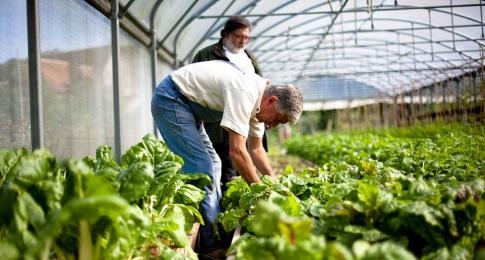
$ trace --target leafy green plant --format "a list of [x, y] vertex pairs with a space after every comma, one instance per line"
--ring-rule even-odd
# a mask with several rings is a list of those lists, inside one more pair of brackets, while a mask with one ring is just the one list
[[[246, 259], [254, 259], [259, 256], [282, 259], [294, 257], [313, 259], [335, 258], [376, 259], [472, 259], [482, 255], [485, 244], [485, 180], [484, 127], [458, 126], [433, 126], [404, 130], [373, 131], [348, 134], [334, 134], [327, 136], [296, 137], [287, 143], [288, 150], [320, 163], [321, 167], [295, 172], [290, 168], [276, 181], [263, 177], [260, 184], [247, 185], [239, 179], [229, 183], [229, 188], [224, 198], [225, 211], [220, 214], [219, 220], [227, 231], [240, 225], [244, 234], [231, 249], [237, 256]], [[305, 251], [307, 247], [294, 245], [311, 244], [314, 239], [320, 240], [320, 247], [314, 245], [315, 252]], [[292, 219], [310, 221], [311, 225], [290, 224]]]
[[[75, 158], [59, 162], [48, 150], [39, 150], [29, 153], [24, 148], [0, 151], [0, 248], [7, 259], [73, 259], [121, 259], [150, 258], [180, 259], [197, 257], [190, 247], [187, 236], [194, 222], [204, 223], [197, 207], [206, 194], [201, 188], [210, 183], [210, 178], [202, 173], [188, 176], [181, 174], [183, 160], [168, 150], [164, 143], [156, 139], [152, 134], [147, 134], [140, 143], [132, 147], [123, 155], [121, 165], [112, 159], [111, 147], [104, 145], [99, 146], [94, 157], [87, 156], [81, 160]], [[171, 248], [188, 248], [188, 255], [182, 255]]]

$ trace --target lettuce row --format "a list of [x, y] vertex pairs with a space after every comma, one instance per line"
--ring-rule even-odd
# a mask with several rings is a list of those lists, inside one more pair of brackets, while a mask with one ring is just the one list
[[[404, 131], [373, 133], [358, 133], [353, 136], [345, 134], [319, 138], [313, 137], [291, 140], [292, 148], [302, 153], [315, 153], [313, 158], [324, 158], [321, 167], [294, 172], [290, 168], [275, 181], [263, 176], [262, 183], [248, 186], [242, 179], [237, 179], [228, 184], [228, 189], [223, 198], [225, 209], [217, 218], [227, 232], [240, 225], [244, 234], [231, 249], [235, 256], [246, 259], [255, 259], [262, 256], [273, 259], [328, 259], [478, 259], [485, 254], [485, 155], [484, 128], [463, 129], [462, 125], [454, 129], [447, 126], [436, 129], [423, 128], [409, 129], [412, 135]], [[321, 241], [319, 246], [311, 244], [317, 240]], [[312, 223], [304, 225], [297, 221]]]
[[[23, 148], [0, 151], [0, 248], [4, 259], [49, 259], [53, 258], [106, 259], [156, 258], [171, 259], [198, 258], [190, 249], [187, 234], [195, 221], [204, 223], [197, 207], [205, 195], [202, 188], [211, 182], [209, 177], [201, 173], [188, 176], [181, 174], [183, 160], [174, 154], [152, 134], [147, 134], [140, 142], [127, 150], [119, 164], [112, 158], [111, 147], [103, 144], [97, 148], [95, 157], [87, 156], [82, 159], [70, 159], [59, 161], [48, 150], [37, 150], [30, 153]], [[183, 255], [174, 251], [173, 247], [189, 248], [188, 255]]]

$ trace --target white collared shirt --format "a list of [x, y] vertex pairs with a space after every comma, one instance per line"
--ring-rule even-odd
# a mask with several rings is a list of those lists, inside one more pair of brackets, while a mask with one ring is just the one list
[[247, 52], [242, 51], [238, 53], [234, 53], [224, 46], [223, 46], [226, 57], [233, 63], [246, 72], [251, 73], [255, 73], [255, 70], [251, 60], [246, 53]]
[[245, 137], [250, 136], [262, 137], [264, 133], [264, 124], [259, 122], [256, 118], [265, 88], [268, 80], [261, 77], [254, 73], [248, 73], [235, 66], [229, 62], [217, 60], [200, 62], [187, 65], [171, 73], [172, 78], [179, 88], [182, 94], [190, 100], [210, 109], [223, 112], [222, 119], [220, 125], [225, 128], [228, 128]]

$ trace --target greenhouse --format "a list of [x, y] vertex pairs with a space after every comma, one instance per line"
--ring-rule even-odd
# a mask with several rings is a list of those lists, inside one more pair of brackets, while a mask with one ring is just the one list
[[0, 254], [2, 259], [485, 259], [485, 1], [476, 0], [182, 0], [0, 0]]

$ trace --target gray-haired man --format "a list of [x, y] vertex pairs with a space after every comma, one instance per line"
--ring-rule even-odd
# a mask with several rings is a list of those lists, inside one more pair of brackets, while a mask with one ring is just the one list
[[287, 122], [295, 123], [301, 114], [303, 98], [298, 89], [290, 85], [282, 86], [270, 86], [267, 80], [253, 73], [249, 73], [226, 61], [206, 61], [187, 65], [173, 72], [162, 81], [156, 89], [151, 104], [152, 114], [163, 138], [172, 151], [184, 159], [183, 174], [198, 173], [207, 173], [214, 183], [205, 187], [206, 195], [199, 208], [206, 224], [201, 228], [200, 239], [201, 253], [218, 250], [221, 245], [214, 235], [212, 226], [220, 210], [221, 189], [220, 185], [221, 171], [221, 163], [203, 127], [203, 122], [218, 122], [229, 134], [229, 155], [236, 168], [248, 183], [261, 182], [256, 170], [265, 175], [274, 176], [262, 144], [262, 137], [265, 130]]

